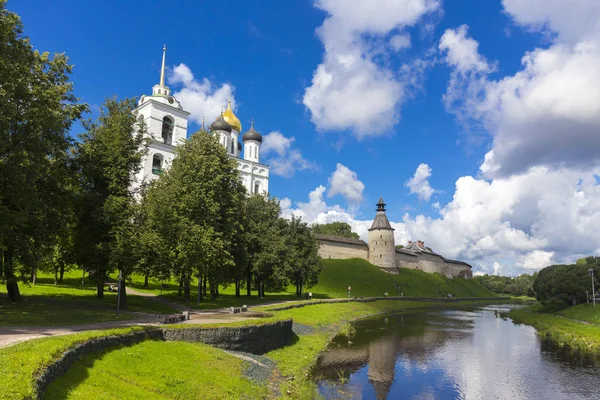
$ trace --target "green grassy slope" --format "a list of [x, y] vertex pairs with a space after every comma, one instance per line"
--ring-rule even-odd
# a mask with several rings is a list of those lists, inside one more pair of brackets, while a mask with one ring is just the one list
[[129, 347], [125, 347], [102, 354], [91, 354], [76, 362], [68, 371], [66, 375], [51, 383], [46, 392], [45, 399], [95, 399], [103, 398], [126, 399], [218, 399], [259, 399], [268, 397], [268, 390], [266, 386], [244, 378], [246, 362], [208, 345], [179, 342], [168, 342], [146, 341]]
[[437, 274], [432, 274], [417, 270], [401, 269], [399, 275], [391, 275], [362, 259], [339, 260], [327, 259], [323, 261], [324, 269], [320, 276], [319, 283], [311, 289], [314, 297], [347, 297], [347, 286], [352, 285], [352, 296], [382, 296], [387, 291], [389, 296], [398, 296], [401, 292], [405, 296], [437, 297], [448, 293], [452, 293], [459, 297], [491, 297], [496, 296], [476, 281], [456, 278], [449, 279]]

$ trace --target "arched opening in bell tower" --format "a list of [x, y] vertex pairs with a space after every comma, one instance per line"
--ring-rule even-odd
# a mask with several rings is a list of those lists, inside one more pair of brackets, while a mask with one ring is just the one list
[[162, 135], [163, 143], [170, 145], [172, 144], [172, 138], [174, 126], [174, 122], [173, 121], [170, 117], [166, 116], [163, 118], [162, 127]]

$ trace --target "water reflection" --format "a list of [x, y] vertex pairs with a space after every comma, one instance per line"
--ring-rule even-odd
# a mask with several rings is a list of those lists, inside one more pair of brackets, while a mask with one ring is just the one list
[[498, 306], [469, 311], [452, 311], [397, 315], [359, 321], [354, 324], [355, 330], [349, 337], [341, 336], [335, 338], [327, 351], [320, 356], [314, 373], [318, 380], [321, 392], [327, 399], [347, 398], [354, 399], [480, 399], [576, 399], [596, 398], [596, 387], [600, 384], [598, 362], [594, 357], [577, 355], [555, 347], [546, 341], [540, 341], [531, 327], [513, 324], [510, 320], [501, 318], [501, 313], [507, 311], [509, 306]]

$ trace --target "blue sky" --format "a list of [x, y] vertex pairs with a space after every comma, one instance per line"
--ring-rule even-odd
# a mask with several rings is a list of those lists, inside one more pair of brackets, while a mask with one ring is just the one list
[[167, 44], [168, 84], [192, 115], [190, 135], [204, 115], [211, 120], [230, 97], [245, 130], [253, 116], [266, 144], [262, 160], [272, 165], [271, 194], [283, 200], [284, 213], [300, 215], [310, 222], [347, 221], [364, 237], [379, 197], [383, 195], [400, 244], [410, 239], [422, 239], [443, 255], [468, 260], [480, 271], [510, 274], [531, 272], [553, 262], [567, 262], [579, 256], [600, 252], [600, 209], [597, 177], [600, 131], [599, 63], [600, 57], [600, 7], [595, 1], [579, 0], [575, 5], [565, 0], [498, 0], [482, 1], [390, 0], [379, 2], [376, 8], [357, 0], [159, 2], [85, 1], [8, 1], [8, 8], [20, 15], [35, 48], [52, 52], [66, 52], [75, 66], [73, 77], [77, 96], [96, 108], [107, 97], [139, 97], [158, 82], [162, 45]]

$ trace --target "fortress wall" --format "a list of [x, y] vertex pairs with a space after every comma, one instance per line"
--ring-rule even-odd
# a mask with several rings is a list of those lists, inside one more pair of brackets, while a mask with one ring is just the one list
[[418, 256], [419, 259], [420, 269], [426, 272], [431, 273], [438, 273], [443, 275], [447, 275], [447, 271], [446, 264], [443, 258], [437, 255], [425, 253], [420, 253]]
[[401, 252], [396, 252], [396, 264], [398, 268], [419, 269], [419, 258], [416, 256], [412, 256], [407, 254], [399, 253]]
[[368, 260], [368, 255], [369, 253], [367, 245], [349, 244], [350, 243], [335, 242], [320, 240], [319, 243], [319, 256], [324, 259], [343, 259], [358, 258]]
[[472, 273], [471, 268], [470, 268], [466, 265], [462, 264], [450, 263], [446, 263], [448, 267], [450, 275], [453, 277], [460, 277], [462, 272], [463, 277], [468, 278], [472, 278]]

